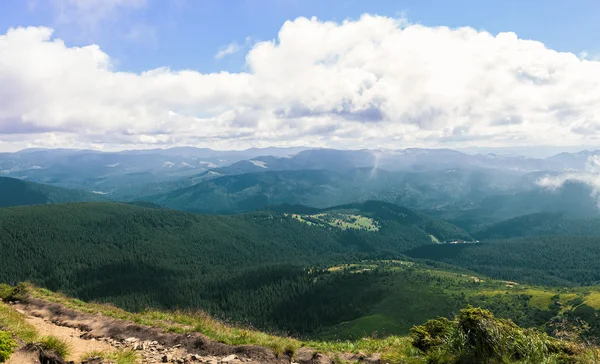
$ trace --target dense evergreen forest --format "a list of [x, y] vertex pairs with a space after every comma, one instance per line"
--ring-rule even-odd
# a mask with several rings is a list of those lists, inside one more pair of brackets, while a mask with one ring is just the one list
[[0, 207], [59, 203], [74, 202], [97, 201], [102, 201], [106, 200], [100, 195], [87, 192], [63, 188], [6, 177], [0, 177]]
[[575, 217], [561, 213], [538, 213], [517, 217], [488, 226], [480, 231], [475, 232], [475, 236], [479, 239], [502, 239], [519, 237], [548, 236], [577, 236], [600, 237], [600, 218], [594, 217]]
[[[511, 318], [521, 325], [551, 331], [550, 323], [558, 316], [577, 322], [584, 313], [591, 322], [598, 309], [592, 304], [557, 306], [561, 291], [540, 291], [545, 303], [530, 289], [504, 291], [504, 283], [475, 277], [480, 274], [506, 280], [557, 287], [600, 284], [600, 277], [594, 266], [600, 259], [598, 237], [534, 237], [460, 244], [439, 244], [445, 241], [472, 240], [469, 234], [454, 225], [396, 205], [372, 201], [323, 209], [286, 205], [259, 212], [237, 215], [198, 215], [164, 209], [141, 201], [132, 203], [77, 203], [6, 208], [0, 209], [0, 281], [13, 284], [25, 280], [87, 300], [111, 302], [127, 309], [138, 310], [148, 307], [203, 309], [221, 318], [271, 331], [303, 336], [327, 338], [358, 338], [376, 332], [380, 335], [407, 333], [411, 326], [435, 316], [450, 317], [468, 303], [489, 309], [500, 317]], [[521, 219], [490, 227], [491, 234], [526, 234]], [[570, 235], [579, 225], [558, 215], [551, 216], [571, 223], [566, 230]], [[587, 293], [579, 290], [576, 296], [584, 300]], [[540, 224], [545, 230], [556, 225]], [[594, 235], [592, 228], [582, 235]], [[536, 220], [538, 216], [523, 218]]]
[[[391, 204], [369, 202], [341, 208], [335, 215], [359, 216], [377, 224], [378, 231], [315, 225], [286, 213], [269, 211], [230, 216], [198, 215], [157, 208], [148, 204], [78, 203], [0, 209], [0, 281], [11, 283], [29, 280], [53, 290], [60, 290], [84, 299], [109, 301], [129, 309], [142, 309], [149, 306], [176, 308], [203, 308], [220, 316], [276, 330], [286, 330], [299, 333], [316, 331], [322, 326], [363, 315], [382, 295], [373, 286], [379, 274], [331, 274], [328, 268], [335, 265], [372, 259], [395, 259], [411, 248], [426, 244], [433, 244], [432, 235], [437, 234], [442, 238], [458, 239], [469, 235], [454, 226]], [[315, 305], [311, 315], [301, 314], [299, 302]], [[365, 286], [365, 291], [359, 295], [356, 287]]]
[[540, 237], [518, 238], [502, 240], [494, 240], [476, 244], [437, 245], [418, 247], [406, 253], [413, 258], [434, 260], [466, 268], [495, 278], [543, 285], [562, 286], [595, 285], [600, 284], [600, 271], [597, 266], [600, 261], [600, 237], [552, 236], [542, 236]]

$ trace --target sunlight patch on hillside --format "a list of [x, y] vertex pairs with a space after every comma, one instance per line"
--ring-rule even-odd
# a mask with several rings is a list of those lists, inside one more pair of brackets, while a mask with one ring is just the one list
[[355, 230], [378, 231], [380, 227], [378, 222], [369, 217], [357, 214], [341, 212], [325, 212], [311, 215], [291, 214], [291, 216], [299, 221], [312, 225], [321, 225], [335, 227], [344, 230], [351, 229]]

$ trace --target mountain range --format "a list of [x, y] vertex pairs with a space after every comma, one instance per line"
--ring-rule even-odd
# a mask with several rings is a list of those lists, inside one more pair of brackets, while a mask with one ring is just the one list
[[372, 335], [408, 334], [410, 328], [436, 316], [447, 317], [468, 305], [482, 307], [528, 328], [535, 327], [552, 334], [557, 321], [574, 328], [580, 341], [600, 338], [598, 293], [600, 252], [599, 210], [594, 182], [596, 152], [566, 153], [543, 159], [467, 154], [445, 149], [437, 150], [410, 149], [396, 151], [309, 149], [270, 149], [228, 152], [191, 148], [163, 150], [108, 152], [67, 150], [30, 150], [0, 155], [0, 277], [0, 281], [14, 285], [23, 280], [82, 299], [104, 302], [135, 311], [150, 308], [202, 310], [223, 320], [268, 331], [322, 340], [360, 339]]
[[[202, 213], [234, 213], [254, 211], [278, 204], [300, 204], [319, 208], [368, 200], [381, 200], [420, 210], [452, 221], [464, 227], [473, 228], [526, 214], [549, 212], [566, 212], [595, 217], [597, 210], [594, 195], [595, 186], [587, 184], [585, 179], [568, 181], [557, 188], [539, 185], [542, 178], [556, 178], [575, 173], [583, 175], [594, 173], [594, 159], [600, 152], [563, 153], [543, 159], [489, 154], [467, 154], [447, 149], [347, 150], [292, 148], [270, 148], [239, 151], [217, 151], [206, 149], [185, 147], [179, 148], [113, 152], [108, 153], [86, 150], [25, 150], [15, 153], [0, 153], [0, 175], [53, 186], [78, 190], [72, 199], [57, 202], [97, 200], [98, 197], [118, 201], [144, 200], [169, 208]], [[80, 190], [95, 194], [94, 199]]]

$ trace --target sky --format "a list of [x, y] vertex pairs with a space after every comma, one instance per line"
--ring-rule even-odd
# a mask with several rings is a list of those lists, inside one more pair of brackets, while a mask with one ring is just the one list
[[600, 2], [593, 0], [488, 0], [340, 1], [292, 0], [4, 0], [0, 2], [0, 152], [32, 147], [93, 148], [107, 150], [166, 147], [185, 145], [223, 149], [274, 146], [304, 146], [344, 148], [387, 148], [432, 147], [471, 148], [600, 145], [600, 21]]

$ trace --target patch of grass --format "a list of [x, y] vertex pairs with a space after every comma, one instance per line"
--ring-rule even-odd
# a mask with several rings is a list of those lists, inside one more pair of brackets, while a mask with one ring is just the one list
[[35, 327], [26, 322], [24, 316], [14, 310], [7, 304], [0, 302], [0, 329], [11, 332], [16, 338], [26, 343], [31, 343], [37, 341], [38, 334]]
[[70, 344], [54, 336], [46, 336], [41, 339], [39, 344], [42, 348], [46, 350], [51, 351], [55, 353], [62, 358], [66, 358], [72, 353], [72, 348]]
[[47, 296], [50, 296], [52, 293], [52, 291], [42, 288], [38, 288], [40, 294]]
[[532, 297], [529, 301], [529, 305], [546, 311], [553, 302], [552, 297], [556, 296], [554, 292], [535, 289], [526, 289], [519, 293], [530, 295]]
[[560, 301], [563, 302], [568, 302], [572, 300], [573, 300], [579, 296], [577, 293], [560, 293], [559, 298]]
[[344, 230], [349, 229], [358, 229], [370, 231], [378, 231], [380, 227], [378, 222], [371, 218], [366, 216], [348, 213], [332, 212], [321, 213], [312, 215], [306, 215], [292, 214], [291, 216], [301, 222], [311, 225], [319, 225], [339, 228]]
[[600, 291], [596, 291], [598, 292], [592, 292], [585, 297], [584, 302], [586, 304], [596, 309], [600, 309]]
[[344, 336], [356, 338], [365, 337], [379, 338], [384, 337], [386, 332], [395, 331], [399, 330], [398, 325], [388, 317], [380, 313], [368, 315], [354, 320], [336, 325], [335, 330], [329, 330], [333, 335], [343, 333]]
[[0, 363], [7, 361], [10, 357], [17, 346], [16, 342], [10, 333], [5, 331], [0, 331]]
[[121, 351], [110, 352], [102, 351], [93, 351], [85, 354], [80, 360], [84, 361], [96, 358], [101, 358], [112, 362], [115, 364], [135, 364], [138, 359], [137, 353], [131, 350], [123, 350]]
[[[494, 289], [484, 289], [478, 292], [478, 294], [486, 296], [507, 295], [526, 295], [531, 296], [528, 305], [531, 307], [543, 310], [548, 310], [550, 305], [554, 303], [553, 297], [559, 295], [557, 291], [549, 289], [528, 288], [522, 287], [514, 287], [516, 288]], [[564, 297], [577, 297], [577, 294], [567, 294], [558, 296], [560, 301], [567, 301]]]

